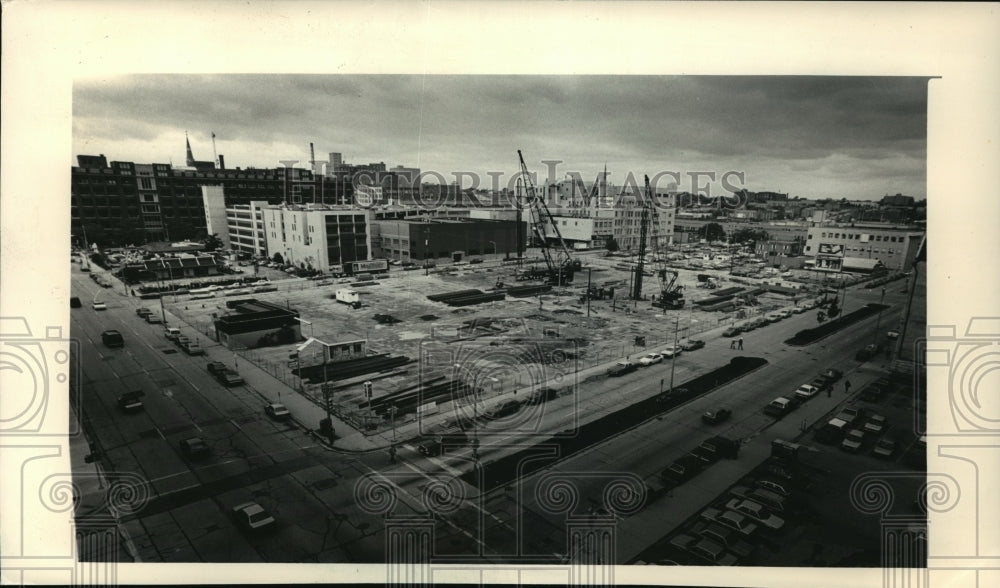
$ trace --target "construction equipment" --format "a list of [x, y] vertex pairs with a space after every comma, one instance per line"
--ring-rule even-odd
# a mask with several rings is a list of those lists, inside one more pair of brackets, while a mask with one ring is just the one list
[[685, 303], [683, 295], [683, 286], [675, 284], [679, 275], [677, 271], [665, 268], [665, 262], [660, 262], [660, 267], [657, 268], [656, 274], [659, 279], [660, 285], [660, 296], [653, 302], [653, 306], [662, 309], [680, 309], [684, 307]]
[[[546, 264], [545, 271], [534, 268], [518, 273], [517, 280], [543, 278], [549, 283], [555, 285], [564, 285], [572, 282], [574, 273], [581, 270], [582, 266], [581, 262], [573, 258], [563, 239], [556, 222], [543, 199], [538, 197], [520, 149], [518, 153], [521, 170], [521, 176], [526, 194], [525, 203], [530, 209], [532, 220], [532, 229], [538, 242]], [[545, 225], [546, 221], [551, 226], [559, 247], [550, 247], [545, 232]], [[519, 201], [518, 210], [522, 205]]]
[[637, 263], [634, 270], [632, 300], [638, 300], [642, 299], [642, 289], [644, 272], [645, 252], [648, 229], [649, 217], [648, 204], [652, 199], [648, 175], [646, 175], [644, 192], [640, 199], [641, 211], [640, 230], [640, 237]]

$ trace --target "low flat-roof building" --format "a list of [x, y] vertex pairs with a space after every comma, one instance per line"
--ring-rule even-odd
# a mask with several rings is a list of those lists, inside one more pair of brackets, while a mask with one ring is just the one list
[[221, 274], [219, 264], [215, 257], [211, 255], [189, 255], [185, 256], [159, 258], [127, 264], [123, 270], [123, 277], [132, 282], [154, 281], [163, 280], [212, 276]]
[[836, 257], [853, 257], [879, 260], [887, 269], [895, 271], [906, 271], [912, 264], [925, 232], [908, 227], [877, 225], [868, 225], [856, 223], [851, 225], [833, 225], [812, 227], [808, 229], [807, 239], [803, 253], [816, 260], [816, 267], [837, 266]]
[[[517, 222], [510, 220], [496, 220], [461, 218], [427, 218], [423, 219], [379, 220], [373, 222], [373, 239], [377, 244], [376, 257], [384, 257], [403, 261], [436, 259], [460, 254], [460, 257], [488, 254], [517, 254]], [[522, 229], [522, 236], [528, 233], [525, 225]]]
[[254, 299], [242, 299], [226, 302], [232, 312], [217, 318], [214, 322], [217, 340], [230, 349], [245, 349], [294, 343], [302, 340], [298, 311], [289, 309], [267, 302]]

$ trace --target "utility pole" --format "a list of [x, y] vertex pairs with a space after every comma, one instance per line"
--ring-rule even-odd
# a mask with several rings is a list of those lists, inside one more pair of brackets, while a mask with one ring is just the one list
[[674, 383], [675, 364], [676, 360], [678, 339], [679, 321], [679, 314], [675, 319], [674, 342], [673, 351], [671, 359], [671, 366], [670, 381], [669, 394], [672, 394]]
[[592, 268], [588, 268], [588, 281], [586, 294], [587, 300], [587, 317], [589, 318], [591, 314], [591, 282]]

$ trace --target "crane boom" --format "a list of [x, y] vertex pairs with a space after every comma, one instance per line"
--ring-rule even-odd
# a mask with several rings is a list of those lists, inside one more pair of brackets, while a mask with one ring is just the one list
[[[540, 247], [548, 269], [550, 281], [560, 284], [572, 281], [573, 272], [580, 270], [581, 265], [579, 261], [574, 259], [566, 246], [565, 242], [554, 218], [543, 199], [538, 197], [523, 157], [522, 152], [517, 150], [521, 171], [521, 178], [524, 184], [526, 192], [525, 200], [530, 209], [532, 217], [532, 229], [540, 243]], [[554, 255], [548, 243], [543, 224], [546, 220], [550, 223], [558, 240], [559, 246]]]

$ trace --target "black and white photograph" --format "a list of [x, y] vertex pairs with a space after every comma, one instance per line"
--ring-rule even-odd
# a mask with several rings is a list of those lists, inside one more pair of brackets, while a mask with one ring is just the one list
[[[23, 308], [51, 298], [62, 314], [38, 322], [6, 299], [0, 335], [4, 469], [20, 470], [19, 489], [5, 503], [5, 566], [21, 584], [175, 581], [185, 564], [302, 564], [272, 581], [347, 581], [336, 570], [365, 570], [367, 580], [396, 585], [451, 582], [598, 585], [719, 581], [729, 585], [770, 585], [776, 571], [812, 585], [892, 585], [927, 582], [941, 549], [940, 570], [963, 570], [987, 586], [994, 538], [979, 525], [996, 444], [996, 357], [1000, 320], [986, 301], [995, 280], [986, 245], [970, 257], [954, 220], [957, 194], [934, 159], [943, 153], [939, 101], [955, 92], [938, 68], [732, 70], [583, 66], [524, 71], [517, 67], [435, 69], [415, 50], [408, 67], [287, 67], [214, 65], [66, 71], [62, 148], [42, 168], [61, 192], [40, 189], [23, 220], [4, 198], [4, 288], [33, 282], [21, 230], [54, 240], [36, 269], [55, 285], [31, 288]], [[28, 501], [64, 526], [58, 550], [32, 522]], [[978, 551], [967, 557], [944, 534], [974, 534]], [[140, 574], [145, 564], [169, 564], [160, 580]], [[60, 561], [70, 580], [47, 568], [38, 561]], [[213, 45], [192, 31], [200, 50]]]

